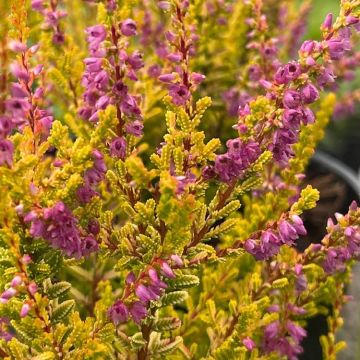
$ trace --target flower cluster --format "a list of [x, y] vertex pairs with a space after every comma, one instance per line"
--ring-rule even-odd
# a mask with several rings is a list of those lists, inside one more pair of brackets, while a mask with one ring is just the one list
[[232, 139], [227, 142], [228, 151], [224, 154], [218, 155], [216, 158], [214, 167], [208, 167], [204, 169], [203, 177], [204, 176], [208, 178], [213, 174], [217, 176], [222, 182], [230, 182], [233, 180], [243, 177], [247, 168], [257, 159], [260, 154], [260, 147], [256, 142], [252, 141], [245, 143], [239, 139]]
[[[337, 225], [333, 223], [332, 219], [329, 219], [327, 227], [330, 234], [323, 240], [323, 244], [328, 245], [323, 263], [323, 267], [326, 272], [331, 274], [335, 272], [344, 271], [346, 268], [346, 262], [354, 258], [358, 258], [360, 254], [360, 227], [354, 224], [348, 223], [344, 229], [340, 224], [349, 221], [349, 215], [344, 216], [340, 214], [335, 214], [338, 221]], [[350, 211], [355, 211], [357, 206], [354, 202], [350, 208]]]
[[[109, 104], [114, 104], [117, 109], [117, 115], [119, 123], [117, 130], [117, 136], [113, 138], [110, 144], [110, 155], [114, 157], [124, 159], [127, 145], [127, 141], [124, 135], [126, 134], [137, 137], [141, 137], [143, 132], [143, 127], [141, 111], [138, 104], [138, 98], [130, 94], [128, 86], [126, 83], [126, 78], [132, 81], [138, 81], [137, 73], [144, 65], [142, 58], [142, 54], [137, 50], [129, 54], [127, 50], [128, 44], [127, 38], [137, 34], [137, 27], [135, 22], [130, 18], [123, 21], [116, 27], [113, 25], [110, 30], [110, 34], [105, 26], [101, 25], [96, 25], [91, 27], [86, 30], [90, 53], [91, 57], [84, 59], [86, 69], [83, 77], [82, 84], [86, 89], [84, 96], [84, 101], [85, 105], [80, 110], [81, 117], [92, 122], [98, 122], [98, 112], [105, 109]], [[103, 42], [110, 36], [113, 47], [113, 49], [107, 49]], [[105, 59], [108, 54], [110, 56], [110, 60], [105, 68]]]
[[190, 29], [186, 28], [184, 23], [187, 15], [189, 3], [185, 1], [174, 5], [176, 9], [175, 16], [172, 17], [172, 30], [167, 31], [165, 35], [168, 42], [173, 49], [166, 57], [168, 61], [172, 63], [175, 71], [170, 73], [166, 73], [159, 76], [159, 80], [167, 84], [168, 90], [173, 103], [177, 106], [185, 106], [191, 97], [191, 93], [197, 88], [199, 84], [205, 80], [205, 75], [195, 72], [189, 72], [189, 62], [190, 58], [195, 52], [195, 45], [197, 38], [194, 29]]
[[265, 260], [275, 255], [279, 252], [280, 246], [285, 245], [292, 246], [299, 237], [306, 235], [306, 230], [300, 217], [296, 215], [292, 215], [290, 219], [284, 219], [279, 222], [277, 229], [277, 231], [270, 229], [261, 232], [259, 240], [251, 239], [245, 241], [244, 248], [258, 260]]
[[264, 333], [264, 348], [266, 352], [271, 352], [275, 351], [284, 356], [288, 359], [292, 360], [296, 360], [299, 354], [303, 351], [300, 345], [301, 341], [306, 337], [306, 331], [301, 327], [293, 322], [288, 320], [284, 328], [282, 328], [279, 321], [276, 321], [266, 326]]
[[48, 29], [52, 29], [53, 33], [52, 40], [54, 44], [60, 45], [64, 43], [65, 39], [65, 35], [60, 26], [60, 20], [68, 15], [65, 11], [57, 9], [58, 1], [36, 0], [32, 0], [31, 3], [33, 9], [41, 14], [44, 18], [44, 28]]
[[[169, 263], [178, 268], [183, 266], [183, 263], [181, 259], [178, 255], [172, 255], [169, 261], [161, 260], [153, 262], [153, 264], [147, 271], [140, 274], [137, 279], [133, 272], [129, 273], [126, 278], [126, 286], [123, 299], [118, 300], [109, 308], [108, 315], [115, 324], [128, 322], [130, 315], [135, 323], [139, 324], [148, 314], [151, 300], [152, 301], [158, 300], [164, 293], [168, 286], [164, 280], [167, 278], [173, 280], [176, 276], [169, 264]], [[137, 298], [135, 301], [130, 299], [133, 291]]]
[[11, 84], [11, 97], [5, 101], [5, 105], [6, 113], [0, 116], [0, 165], [6, 164], [11, 167], [13, 160], [13, 156], [14, 148], [12, 142], [5, 138], [10, 135], [14, 129], [22, 130], [25, 125], [29, 125], [37, 139], [34, 145], [47, 137], [52, 123], [53, 118], [49, 110], [41, 109], [40, 105], [44, 94], [44, 87], [40, 86], [36, 87], [35, 82], [40, 75], [43, 69], [42, 64], [31, 68], [29, 64], [29, 58], [35, 54], [39, 48], [38, 44], [28, 48], [24, 43], [14, 40], [9, 45], [13, 52], [20, 54], [21, 60], [12, 63], [10, 69], [12, 74], [17, 81]]
[[98, 250], [98, 244], [95, 238], [92, 234], [86, 235], [82, 233], [77, 220], [66, 205], [62, 202], [58, 202], [53, 207], [42, 209], [40, 212], [32, 211], [23, 218], [26, 223], [31, 222], [30, 233], [34, 238], [44, 238], [55, 248], [60, 249], [66, 254], [71, 257], [80, 258]]
[[84, 178], [84, 184], [80, 186], [77, 190], [76, 194], [80, 202], [84, 203], [88, 203], [97, 193], [95, 189], [98, 184], [102, 181], [107, 168], [104, 160], [103, 154], [96, 149], [92, 151], [92, 155], [94, 162], [93, 166], [85, 171]]

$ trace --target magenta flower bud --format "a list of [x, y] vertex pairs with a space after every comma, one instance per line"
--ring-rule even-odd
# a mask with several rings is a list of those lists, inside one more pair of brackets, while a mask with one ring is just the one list
[[14, 147], [13, 143], [9, 140], [4, 140], [0, 139], [0, 165], [7, 164], [8, 166], [12, 166], [13, 160]]
[[38, 99], [42, 97], [44, 93], [44, 89], [43, 87], [39, 87], [35, 90], [34, 94], [34, 98]]
[[292, 313], [298, 315], [303, 315], [307, 313], [307, 312], [304, 308], [296, 306], [292, 304], [288, 304], [287, 307], [291, 312]]
[[137, 27], [135, 21], [129, 18], [123, 21], [120, 26], [121, 33], [125, 36], [132, 36], [137, 34]]
[[94, 235], [98, 235], [100, 231], [100, 225], [98, 220], [94, 218], [91, 218], [88, 224], [88, 229], [90, 233]]
[[148, 288], [142, 284], [136, 285], [135, 292], [140, 301], [146, 303], [152, 300], [154, 300], [154, 298], [152, 295], [152, 294]]
[[247, 350], [252, 351], [256, 346], [255, 342], [249, 337], [247, 337], [242, 340], [243, 345], [245, 346]]
[[304, 103], [309, 104], [314, 102], [319, 98], [319, 94], [318, 90], [313, 84], [309, 83], [308, 84], [304, 86], [301, 90], [301, 94], [302, 100]]
[[107, 86], [109, 82], [109, 77], [107, 72], [103, 70], [102, 70], [95, 76], [94, 81], [96, 84], [96, 88], [99, 89], [106, 89]]
[[57, 32], [53, 35], [52, 40], [54, 44], [59, 45], [63, 44], [65, 41], [65, 37], [64, 33], [59, 31], [60, 32]]
[[29, 51], [33, 54], [35, 54], [39, 49], [40, 47], [41, 46], [37, 44], [32, 46], [29, 48]]
[[165, 82], [169, 83], [173, 81], [175, 79], [175, 75], [171, 73], [167, 74], [160, 75], [158, 79], [163, 82]]
[[38, 288], [36, 284], [34, 283], [36, 282], [32, 282], [28, 285], [28, 289], [31, 295], [33, 295], [37, 292]]
[[38, 217], [36, 212], [34, 211], [30, 211], [29, 213], [25, 215], [24, 220], [25, 223], [33, 221]]
[[273, 313], [277, 313], [281, 310], [280, 309], [279, 305], [275, 304], [271, 305], [265, 310], [268, 312]]
[[16, 295], [17, 291], [13, 288], [11, 287], [7, 289], [1, 294], [0, 298], [1, 297], [3, 299], [8, 300], [12, 298], [12, 297]]
[[10, 134], [13, 129], [15, 126], [15, 124], [12, 119], [8, 116], [4, 115], [5, 116], [0, 116], [0, 135], [1, 137], [5, 137]]
[[343, 56], [345, 52], [345, 45], [343, 40], [339, 38], [334, 38], [332, 39], [331, 39], [326, 42], [330, 58], [333, 60], [340, 60]]
[[32, 261], [30, 255], [26, 254], [25, 253], [21, 259], [21, 262], [25, 265], [27, 265]]
[[173, 42], [176, 38], [176, 34], [171, 31], [166, 31], [165, 36], [166, 38], [169, 42]]
[[331, 13], [329, 13], [325, 18], [324, 23], [323, 21], [322, 27], [323, 29], [330, 30], [332, 27], [333, 18], [333, 14]]
[[17, 275], [12, 279], [11, 283], [11, 287], [15, 288], [19, 286], [23, 283], [23, 281], [21, 277], [22, 276]]
[[306, 65], [310, 66], [311, 67], [315, 65], [316, 65], [316, 63], [315, 59], [310, 56], [308, 56], [305, 61]]
[[22, 98], [26, 97], [28, 96], [28, 92], [18, 83], [12, 83], [11, 88], [11, 93], [13, 97]]
[[354, 228], [352, 227], [348, 227], [350, 226], [346, 227], [344, 231], [344, 235], [348, 237], [352, 237], [354, 233]]
[[182, 59], [182, 54], [180, 53], [171, 53], [167, 55], [167, 59], [172, 62], [176, 62], [176, 63], [181, 61]]
[[8, 46], [10, 50], [14, 51], [15, 52], [24, 52], [28, 49], [27, 48], [26, 44], [22, 43], [18, 41], [12, 40], [14, 41], [10, 41]]
[[216, 172], [214, 166], [205, 166], [202, 172], [202, 177], [207, 180], [212, 179], [216, 177]]
[[248, 75], [250, 80], [253, 81], [257, 81], [261, 78], [262, 74], [262, 73], [261, 69], [259, 65], [255, 64], [256, 65], [251, 65], [248, 69]]
[[30, 305], [26, 303], [24, 303], [20, 311], [20, 317], [22, 318], [26, 317], [31, 309]]
[[44, 0], [32, 0], [31, 3], [32, 9], [36, 11], [42, 11], [43, 9], [43, 4]]
[[184, 264], [183, 265], [183, 260], [181, 259], [179, 255], [175, 254], [172, 254], [174, 255], [170, 255], [172, 256], [170, 257], [173, 262], [174, 260], [174, 262], [178, 267], [182, 267]]
[[272, 83], [266, 80], [262, 79], [259, 82], [260, 85], [266, 89], [269, 90], [272, 88]]
[[85, 185], [79, 187], [76, 192], [76, 195], [80, 202], [84, 203], [89, 203], [93, 197], [97, 194], [89, 185]]
[[163, 10], [169, 10], [171, 6], [170, 2], [168, 1], [159, 1], [158, 4], [159, 8]]
[[313, 124], [315, 121], [315, 116], [312, 110], [311, 109], [306, 107], [306, 108], [303, 109], [302, 112], [303, 117], [302, 120], [303, 121], [304, 125]]
[[307, 233], [307, 232], [304, 226], [302, 219], [297, 215], [293, 215], [291, 219], [292, 219], [293, 223], [293, 225], [297, 233], [301, 235], [306, 235]]
[[131, 56], [129, 56], [127, 61], [134, 70], [137, 70], [143, 67], [144, 66], [143, 57], [143, 56], [139, 51], [135, 51]]
[[149, 276], [153, 283], [157, 284], [160, 280], [158, 275], [155, 269], [154, 268], [150, 268], [148, 271]]
[[287, 328], [290, 334], [293, 338], [299, 342], [307, 335], [307, 332], [301, 327], [297, 325], [293, 322], [291, 321], [287, 321]]
[[195, 72], [191, 73], [191, 81], [195, 84], [197, 85], [204, 81], [206, 77], [205, 76], [205, 75], [198, 73]]
[[135, 282], [136, 281], [136, 277], [134, 273], [133, 272], [129, 272], [129, 273], [126, 278], [125, 280], [127, 284], [131, 284]]
[[102, 64], [102, 59], [100, 58], [86, 58], [85, 57], [84, 62], [86, 66], [86, 69], [90, 72], [97, 72], [101, 70]]
[[322, 245], [320, 244], [313, 244], [311, 245], [311, 249], [313, 252], [317, 252], [321, 250]]
[[63, 161], [60, 159], [55, 159], [53, 162], [53, 166], [56, 167], [62, 167], [63, 165]]
[[294, 270], [296, 275], [300, 275], [302, 271], [302, 264], [296, 264]]
[[335, 80], [335, 76], [332, 71], [331, 69], [325, 68], [319, 75], [317, 80], [320, 87], [324, 87], [324, 86], [334, 82]]
[[22, 215], [23, 213], [24, 205], [22, 204], [20, 204], [16, 206], [15, 209], [15, 210], [18, 215]]
[[167, 262], [163, 261], [161, 264], [161, 270], [163, 275], [169, 278], [174, 278], [176, 277], [174, 273], [170, 267]]
[[104, 95], [99, 98], [95, 105], [96, 109], [100, 110], [104, 110], [110, 103], [110, 97], [108, 95]]
[[358, 208], [357, 202], [355, 200], [351, 202], [349, 209], [351, 211], [356, 211]]
[[92, 152], [92, 157], [96, 160], [101, 160], [105, 157], [103, 155], [99, 150], [95, 149]]
[[119, 138], [115, 138], [111, 143], [110, 148], [110, 155], [114, 157], [117, 157], [121, 159], [125, 159], [126, 153], [126, 140], [122, 137], [117, 137]]
[[299, 92], [295, 90], [287, 90], [284, 95], [283, 102], [284, 107], [290, 109], [292, 109], [296, 108], [300, 105], [301, 101], [301, 96]]
[[311, 40], [307, 40], [305, 41], [304, 41], [300, 48], [300, 52], [307, 53], [311, 53], [315, 48], [315, 41]]
[[149, 67], [147, 72], [149, 76], [153, 78], [157, 78], [159, 77], [161, 73], [161, 69], [160, 65], [156, 64], [154, 65], [153, 65]]

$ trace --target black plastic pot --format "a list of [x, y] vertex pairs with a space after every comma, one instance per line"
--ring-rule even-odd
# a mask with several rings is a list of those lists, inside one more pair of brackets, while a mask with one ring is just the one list
[[[360, 172], [358, 174], [344, 163], [328, 154], [321, 151], [318, 151], [313, 158], [307, 173], [307, 177], [310, 183], [319, 189], [320, 193], [320, 200], [317, 208], [305, 215], [305, 221], [309, 234], [309, 238], [313, 241], [315, 239], [320, 240], [325, 234], [326, 223], [329, 216], [332, 216], [336, 212], [342, 213], [346, 212], [351, 201], [360, 199]], [[347, 349], [337, 355], [339, 360], [354, 360], [358, 358], [358, 339], [360, 332], [360, 293], [357, 291], [360, 286], [360, 266], [355, 266], [353, 272], [359, 273], [354, 276], [353, 283], [347, 290], [348, 294], [354, 296], [354, 301], [345, 306], [343, 313], [345, 323], [343, 328], [337, 335], [339, 339], [347, 341], [348, 345]], [[326, 318], [321, 315], [310, 320], [307, 325], [308, 337], [303, 341], [304, 352], [299, 358], [303, 360], [322, 360], [322, 350], [319, 341], [319, 337], [328, 332]], [[310, 239], [308, 242], [303, 244], [303, 249], [309, 245]], [[359, 283], [357, 287], [355, 281]]]

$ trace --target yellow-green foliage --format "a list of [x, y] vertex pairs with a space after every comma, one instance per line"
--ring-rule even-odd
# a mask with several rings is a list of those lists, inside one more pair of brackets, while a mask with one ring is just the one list
[[[316, 206], [320, 196], [318, 191], [300, 180], [315, 149], [322, 138], [335, 106], [335, 94], [324, 92], [312, 106], [316, 122], [295, 129], [294, 153], [286, 164], [279, 164], [273, 146], [275, 133], [285, 126], [283, 98], [286, 87], [299, 89], [310, 79], [315, 84], [320, 68], [314, 67], [289, 84], [278, 84], [273, 80], [274, 70], [260, 51], [278, 37], [279, 61], [287, 62], [292, 45], [293, 34], [278, 26], [279, 14], [286, 9], [294, 27], [300, 23], [311, 1], [306, 1], [300, 12], [295, 1], [255, 0], [193, 0], [187, 9], [186, 1], [121, 1], [43, 0], [45, 11], [36, 11], [36, 1], [12, 0], [0, 2], [0, 71], [0, 357], [8, 360], [107, 359], [149, 359], [274, 360], [287, 358], [281, 348], [267, 348], [269, 326], [277, 325], [282, 329], [275, 335], [299, 347], [289, 325], [306, 328], [307, 320], [319, 314], [327, 315], [329, 332], [321, 337], [324, 359], [332, 360], [346, 344], [336, 341], [335, 334], [343, 323], [340, 313], [353, 259], [329, 264], [332, 251], [344, 249], [356, 237], [360, 227], [360, 210], [354, 205], [332, 225], [329, 221], [325, 239], [309, 239], [318, 243], [301, 252], [295, 247], [298, 236], [305, 233], [299, 216]], [[88, 82], [89, 69], [84, 58], [101, 57], [100, 66], [107, 76], [105, 90]], [[240, 146], [254, 145], [256, 156], [247, 162], [251, 155], [242, 153], [230, 164], [237, 169], [222, 167], [219, 159], [227, 159], [232, 143], [229, 139], [237, 139]], [[249, 108], [243, 108], [239, 117], [228, 115], [227, 90], [244, 97]], [[340, 17], [334, 24], [334, 33], [346, 25], [343, 14], [358, 16], [359, 0], [342, 1]], [[263, 76], [269, 83], [250, 81], [248, 70], [255, 65], [268, 70]], [[97, 34], [85, 29], [95, 25], [104, 36], [96, 52], [89, 44]], [[13, 116], [9, 108], [13, 99], [27, 101], [27, 108]], [[137, 35], [129, 36], [122, 27], [131, 19], [135, 19]], [[324, 46], [316, 59], [319, 65], [328, 66], [328, 48]], [[130, 129], [135, 120], [145, 128], [143, 137]], [[158, 79], [159, 74], [172, 74], [174, 79], [171, 85]], [[9, 115], [15, 127], [9, 131], [2, 127]], [[89, 108], [97, 115], [89, 121], [82, 118]], [[267, 248], [266, 236], [274, 233], [273, 248]], [[221, 171], [236, 171], [225, 182]], [[57, 11], [53, 25], [49, 24], [49, 13]], [[184, 91], [187, 97], [184, 103], [175, 101]], [[126, 86], [127, 94], [117, 94], [122, 85]], [[64, 41], [53, 41], [59, 33], [64, 35]], [[145, 64], [135, 70], [134, 59]], [[196, 84], [202, 73], [207, 76], [201, 84]], [[27, 74], [20, 75], [14, 64]], [[173, 85], [183, 86], [177, 93]]]

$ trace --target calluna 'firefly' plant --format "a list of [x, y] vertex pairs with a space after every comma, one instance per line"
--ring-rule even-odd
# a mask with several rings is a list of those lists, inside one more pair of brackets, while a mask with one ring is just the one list
[[328, 334], [320, 338], [325, 359], [334, 359], [345, 343], [335, 341], [335, 333], [342, 323], [340, 309], [347, 300], [344, 291], [351, 265], [360, 255], [360, 210], [354, 201], [346, 214], [329, 219], [324, 239], [316, 239], [302, 252], [297, 241], [308, 234], [301, 215], [317, 205], [318, 191], [304, 183], [304, 170], [332, 114], [344, 114], [360, 97], [357, 91], [334, 93], [342, 82], [352, 81], [360, 58], [357, 48], [360, 0], [341, 0], [338, 18], [329, 13], [322, 24], [320, 40], [303, 39], [311, 1], [305, 1], [299, 10], [295, 1], [251, 0], [132, 0], [14, 0], [1, 2], [0, 65], [0, 357], [6, 359], [298, 359], [309, 319], [319, 314], [328, 315]]

